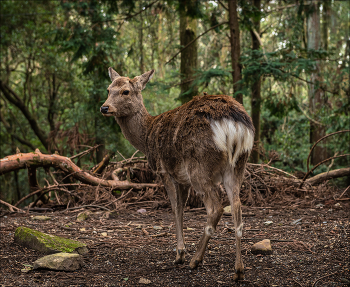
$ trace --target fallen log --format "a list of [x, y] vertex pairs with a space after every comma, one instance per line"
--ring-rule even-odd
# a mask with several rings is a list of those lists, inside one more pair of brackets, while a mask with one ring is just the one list
[[0, 160], [0, 175], [13, 171], [21, 169], [30, 168], [45, 167], [43, 168], [53, 167], [61, 170], [78, 180], [84, 183], [96, 186], [101, 186], [119, 189], [128, 189], [132, 188], [137, 189], [141, 189], [147, 187], [153, 188], [158, 186], [157, 184], [147, 183], [133, 183], [126, 180], [122, 181], [115, 179], [111, 180], [107, 180], [96, 177], [87, 172], [84, 171], [74, 164], [71, 159], [66, 157], [55, 154], [49, 155], [37, 151], [30, 153], [21, 153], [8, 156]]
[[350, 176], [350, 167], [346, 168], [338, 169], [327, 172], [322, 173], [312, 177], [312, 178], [307, 179], [305, 182], [311, 184], [311, 185], [315, 185], [323, 182], [330, 179], [348, 176]]

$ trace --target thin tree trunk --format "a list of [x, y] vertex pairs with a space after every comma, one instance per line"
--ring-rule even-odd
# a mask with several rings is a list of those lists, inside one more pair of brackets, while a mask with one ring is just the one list
[[46, 150], [48, 150], [48, 146], [47, 137], [46, 133], [40, 128], [36, 120], [30, 112], [27, 107], [18, 95], [8, 86], [0, 80], [0, 89], [3, 94], [7, 100], [17, 107], [22, 113], [25, 117], [29, 123], [33, 131], [36, 135]]
[[142, 12], [140, 15], [140, 25], [139, 34], [139, 38], [140, 60], [140, 71], [142, 75], [144, 72], [144, 60], [143, 43], [143, 21]]
[[[229, 18], [230, 33], [231, 55], [232, 70], [233, 84], [233, 89], [234, 93], [240, 90], [240, 85], [236, 83], [242, 79], [241, 73], [240, 56], [240, 35], [238, 19], [237, 6], [237, 0], [228, 0]], [[238, 93], [235, 97], [237, 101], [243, 104], [243, 93]]]
[[[314, 119], [318, 120], [320, 112], [325, 103], [325, 96], [324, 91], [317, 87], [318, 83], [322, 81], [318, 71], [320, 70], [320, 64], [318, 60], [310, 76], [310, 81], [315, 84], [309, 84], [309, 109], [311, 114]], [[310, 9], [312, 9], [307, 21], [307, 27], [308, 35], [307, 43], [308, 49], [318, 50], [320, 47], [321, 38], [320, 19], [319, 6], [318, 2], [311, 2]], [[312, 144], [325, 135], [325, 130], [324, 126], [317, 125], [316, 123], [310, 121], [310, 143]], [[326, 148], [321, 146], [317, 146], [314, 150], [311, 159], [311, 163], [314, 165], [318, 163], [327, 158]]]
[[[186, 49], [181, 53], [181, 63], [180, 68], [182, 79], [181, 90], [181, 94], [179, 98], [182, 103], [186, 103], [187, 102], [197, 95], [198, 91], [197, 87], [192, 86], [194, 75], [197, 68], [197, 42], [195, 42]], [[187, 3], [194, 0], [180, 0], [180, 4], [184, 9], [180, 11], [180, 45], [183, 47], [196, 38], [197, 26], [197, 20], [193, 19], [186, 15], [187, 7]], [[187, 93], [184, 95], [182, 94]]]
[[[255, 129], [255, 133], [254, 140], [256, 144], [257, 142], [256, 149], [252, 150], [251, 161], [254, 163], [258, 163], [259, 159], [259, 151], [258, 151], [260, 139], [260, 125], [261, 103], [261, 77], [254, 79], [251, 87], [252, 91], [251, 104], [251, 115], [252, 119]], [[253, 31], [251, 29], [252, 45], [252, 50], [260, 50], [260, 42]], [[260, 17], [258, 17], [253, 20], [253, 27], [258, 34], [260, 33]], [[256, 9], [260, 12], [261, 0], [254, 0], [253, 4]]]

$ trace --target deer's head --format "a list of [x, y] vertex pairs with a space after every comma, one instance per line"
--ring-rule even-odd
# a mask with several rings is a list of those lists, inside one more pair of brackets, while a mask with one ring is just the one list
[[136, 113], [141, 109], [143, 105], [143, 101], [142, 97], [141, 92], [145, 87], [147, 83], [153, 76], [154, 70], [149, 71], [143, 74], [132, 79], [125, 77], [120, 76], [114, 69], [110, 67], [108, 71], [109, 71], [109, 75], [112, 82], [108, 88], [108, 97], [105, 103], [101, 106], [100, 110], [103, 115], [106, 116], [124, 117], [131, 116]]

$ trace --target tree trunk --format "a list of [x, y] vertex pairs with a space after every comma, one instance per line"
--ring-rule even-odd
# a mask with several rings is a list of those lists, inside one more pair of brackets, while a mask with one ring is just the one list
[[102, 122], [103, 119], [99, 117], [96, 114], [95, 119], [95, 144], [97, 145], [101, 145], [96, 150], [96, 162], [99, 163], [103, 160], [105, 152], [105, 139], [104, 135], [102, 131], [103, 130], [102, 127], [103, 123]]
[[143, 21], [142, 12], [140, 15], [140, 25], [139, 34], [139, 38], [140, 60], [140, 71], [142, 75], [145, 71], [144, 66], [144, 60], [143, 43]]
[[[259, 155], [260, 135], [260, 124], [261, 102], [261, 77], [252, 80], [253, 82], [251, 87], [252, 91], [251, 104], [251, 115], [253, 123], [255, 130], [254, 142], [256, 143], [256, 149], [252, 150], [251, 159], [252, 163], [258, 163], [259, 159]], [[260, 42], [253, 31], [251, 29], [252, 45], [252, 50], [260, 50]], [[260, 33], [260, 17], [258, 17], [253, 20], [253, 27], [258, 34]], [[254, 0], [253, 4], [256, 9], [260, 12], [261, 0]]]
[[[240, 86], [237, 82], [242, 79], [241, 73], [240, 56], [240, 35], [238, 19], [237, 6], [237, 0], [228, 0], [229, 18], [230, 33], [231, 55], [232, 70], [233, 84], [233, 89], [234, 93], [240, 90]], [[243, 104], [243, 93], [238, 93], [235, 97], [237, 101]]]
[[46, 133], [40, 128], [38, 123], [34, 117], [30, 112], [28, 108], [24, 103], [20, 97], [8, 86], [0, 80], [0, 89], [3, 94], [7, 100], [18, 108], [22, 113], [24, 115], [33, 131], [36, 135], [46, 150], [48, 150], [48, 146], [47, 137]]
[[[324, 91], [317, 87], [319, 82], [323, 81], [322, 80], [318, 72], [320, 69], [320, 64], [318, 60], [310, 76], [310, 81], [314, 84], [309, 84], [309, 109], [311, 114], [314, 119], [318, 120], [321, 110], [325, 103], [325, 98]], [[308, 49], [318, 50], [320, 47], [320, 40], [321, 40], [319, 4], [316, 2], [311, 2], [310, 9], [312, 9], [307, 21], [307, 43]], [[320, 126], [313, 122], [310, 122], [310, 143], [312, 144], [325, 135], [325, 130], [324, 126]], [[317, 146], [314, 150], [311, 159], [311, 163], [314, 165], [318, 163], [327, 158], [326, 148], [321, 146]]]
[[[182, 104], [187, 102], [197, 95], [198, 91], [197, 87], [192, 86], [194, 75], [197, 68], [197, 42], [195, 42], [186, 49], [181, 53], [181, 63], [180, 67], [181, 75], [181, 93], [179, 98]], [[196, 38], [197, 26], [197, 20], [193, 19], [186, 15], [187, 9], [187, 3], [195, 0], [180, 0], [180, 5], [182, 6], [183, 10], [180, 11], [180, 45], [183, 47]]]

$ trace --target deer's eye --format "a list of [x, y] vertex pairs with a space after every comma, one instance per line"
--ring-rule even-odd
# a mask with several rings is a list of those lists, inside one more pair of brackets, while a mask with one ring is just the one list
[[124, 95], [128, 95], [129, 94], [129, 90], [124, 90], [122, 94]]

